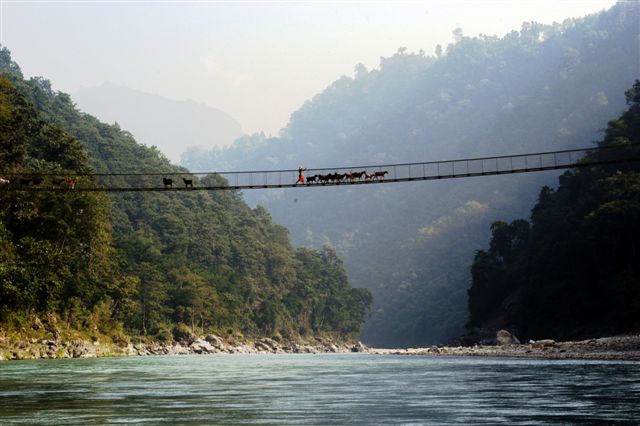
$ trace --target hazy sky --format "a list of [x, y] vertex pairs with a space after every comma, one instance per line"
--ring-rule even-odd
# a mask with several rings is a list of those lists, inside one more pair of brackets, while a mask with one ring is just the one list
[[380, 56], [389, 57], [400, 47], [432, 53], [436, 44], [446, 45], [452, 41], [451, 30], [460, 26], [466, 35], [488, 34], [501, 36], [528, 21], [550, 23], [599, 11], [613, 6], [614, 0], [552, 1], [386, 1], [382, 2], [250, 1], [14, 1], [0, 0], [0, 43], [8, 48], [26, 76], [45, 76], [56, 90], [72, 93], [82, 87], [99, 85], [107, 81], [178, 100], [192, 99], [223, 110], [240, 122], [247, 133], [262, 131], [275, 135], [287, 124], [290, 114], [342, 75], [352, 76], [355, 64], [362, 63], [369, 69], [378, 67]]

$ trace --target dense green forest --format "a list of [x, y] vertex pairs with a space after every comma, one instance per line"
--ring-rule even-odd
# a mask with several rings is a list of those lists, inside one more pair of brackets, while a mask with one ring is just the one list
[[[325, 335], [343, 339], [357, 336], [371, 302], [369, 290], [350, 288], [343, 264], [331, 247], [316, 250], [292, 247], [285, 227], [274, 224], [264, 207], [249, 208], [237, 191], [185, 193], [122, 193], [110, 196], [69, 189], [65, 191], [19, 191], [21, 178], [45, 179], [39, 187], [51, 186], [53, 177], [71, 179], [84, 173], [153, 172], [165, 173], [189, 171], [171, 165], [156, 149], [140, 145], [117, 125], [107, 125], [77, 110], [67, 94], [52, 91], [50, 83], [42, 78], [25, 79], [6, 48], [0, 49], [0, 174], [4, 180], [0, 198], [0, 325], [16, 329], [27, 326], [33, 318], [54, 312], [73, 329], [103, 332], [121, 340], [133, 333], [168, 340], [175, 325], [185, 324], [197, 332], [295, 337]], [[219, 176], [205, 176], [204, 180], [221, 180]], [[125, 177], [112, 177], [112, 184]]]
[[[502, 221], [494, 222], [491, 227], [492, 234], [489, 249], [477, 251], [471, 270], [473, 282], [469, 290], [470, 336], [480, 337], [499, 328], [509, 328], [524, 339], [552, 338], [561, 339], [594, 337], [640, 331], [640, 164], [630, 163], [572, 170], [561, 175], [557, 189], [544, 186], [531, 212], [530, 221], [520, 219], [507, 223]], [[640, 80], [626, 94], [629, 109], [617, 119], [609, 123], [599, 147], [620, 146], [622, 150], [640, 146]], [[596, 152], [584, 160], [606, 155], [607, 151]]]
[[[624, 92], [638, 76], [639, 2], [621, 2], [604, 12], [547, 26], [529, 21], [503, 37], [487, 36], [467, 37], [461, 29], [454, 32], [455, 42], [430, 54], [399, 49], [394, 56], [381, 59], [379, 68], [370, 70], [358, 64], [352, 77], [343, 76], [296, 111], [279, 137], [267, 138], [260, 134], [241, 138], [229, 149], [194, 149], [184, 154], [182, 164], [194, 170], [231, 170], [296, 168], [299, 164], [314, 168], [438, 160], [584, 147], [601, 138], [600, 130], [624, 109]], [[266, 205], [276, 221], [290, 229], [293, 243], [317, 247], [330, 243], [344, 260], [353, 286], [370, 288], [374, 297], [372, 313], [362, 336], [367, 343], [379, 346], [418, 346], [446, 341], [463, 332], [467, 319], [467, 293], [471, 279], [469, 271], [476, 250], [483, 248], [490, 236], [489, 225], [499, 216], [508, 221], [525, 216], [535, 202], [535, 193], [542, 185], [553, 185], [559, 173], [549, 172], [517, 176], [474, 178], [447, 181], [316, 189], [307, 191], [274, 190], [245, 193], [249, 203]]]

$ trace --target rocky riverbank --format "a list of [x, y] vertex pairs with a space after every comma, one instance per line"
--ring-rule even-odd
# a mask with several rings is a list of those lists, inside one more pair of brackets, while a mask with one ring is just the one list
[[80, 358], [115, 356], [179, 355], [200, 354], [256, 354], [279, 353], [332, 353], [363, 352], [368, 349], [359, 341], [337, 341], [329, 337], [317, 337], [286, 339], [279, 336], [270, 337], [248, 337], [231, 330], [225, 338], [214, 334], [198, 335], [189, 327], [184, 324], [179, 324], [159, 339], [151, 339], [147, 337], [131, 337], [118, 330], [111, 330], [108, 334], [93, 330], [77, 330], [69, 327], [51, 312], [42, 318], [33, 317], [28, 326], [24, 326], [19, 329], [7, 330], [0, 329], [0, 361], [5, 360]]
[[523, 344], [519, 343], [515, 340], [502, 342], [495, 345], [479, 345], [467, 347], [463, 346], [433, 346], [426, 348], [389, 349], [370, 349], [369, 353], [384, 355], [446, 356], [487, 357], [503, 357], [545, 359], [566, 359], [621, 360], [640, 361], [640, 335], [631, 335], [574, 341], [557, 342], [549, 339], [534, 341]]
[[303, 353], [334, 353], [363, 352], [368, 349], [360, 342], [340, 343], [328, 338], [317, 338], [305, 341], [283, 341], [279, 342], [270, 338], [248, 339], [228, 341], [218, 336], [210, 334], [192, 339], [168, 343], [156, 342], [121, 345], [76, 339], [68, 341], [31, 339], [27, 341], [10, 341], [0, 338], [0, 360], [50, 359], [69, 358], [88, 358], [110, 356], [186, 355], [195, 354], [248, 354]]
[[41, 338], [0, 335], [0, 360], [83, 358], [121, 356], [236, 354], [320, 353], [338, 353], [361, 352], [382, 355], [447, 356], [464, 357], [499, 357], [555, 359], [631, 360], [640, 362], [640, 334], [574, 341], [557, 342], [549, 339], [521, 343], [517, 338], [504, 330], [500, 330], [494, 338], [473, 346], [438, 345], [424, 348], [391, 349], [369, 348], [359, 342], [337, 342], [327, 337], [318, 337], [294, 340], [279, 338], [247, 338], [237, 334], [225, 338], [212, 334], [198, 336], [185, 327], [176, 327], [173, 332], [173, 340], [166, 342], [153, 341], [132, 343], [124, 339], [95, 339], [71, 338], [57, 328], [53, 319], [48, 319], [38, 331], [46, 334], [49, 338]]

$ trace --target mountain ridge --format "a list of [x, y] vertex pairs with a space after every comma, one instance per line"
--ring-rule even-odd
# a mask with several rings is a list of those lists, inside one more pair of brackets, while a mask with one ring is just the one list
[[120, 126], [133, 134], [138, 141], [148, 146], [155, 146], [176, 164], [186, 148], [192, 146], [202, 146], [206, 147], [230, 145], [237, 138], [243, 135], [242, 126], [227, 113], [219, 109], [191, 100], [176, 100], [130, 88], [126, 86], [106, 82], [101, 85], [83, 88], [71, 95], [80, 110], [87, 112], [109, 123], [117, 122]]
[[[449, 159], [584, 147], [595, 141], [608, 120], [618, 115], [625, 104], [623, 94], [637, 76], [639, 4], [620, 2], [607, 11], [549, 26], [530, 22], [501, 38], [489, 36], [465, 37], [447, 47], [444, 55], [431, 56], [399, 49], [393, 57], [381, 58], [380, 68], [369, 71], [357, 65], [353, 77], [343, 76], [292, 114], [291, 121], [278, 138], [266, 138], [261, 135], [245, 136], [228, 148], [186, 153], [182, 164], [201, 170], [289, 169], [302, 165], [313, 168]], [[489, 226], [498, 216], [510, 220], [525, 216], [535, 201], [535, 188], [553, 184], [559, 172], [543, 172], [526, 176], [471, 178], [454, 181], [407, 183], [389, 187], [329, 188], [292, 194], [276, 190], [247, 193], [247, 201], [268, 207], [276, 222], [287, 225], [295, 243], [317, 247], [330, 242], [344, 259], [353, 286], [370, 288], [374, 294], [373, 313], [364, 330], [365, 343], [378, 346], [422, 346], [447, 341], [462, 332], [467, 315], [466, 296], [474, 250], [481, 249], [490, 237]]]

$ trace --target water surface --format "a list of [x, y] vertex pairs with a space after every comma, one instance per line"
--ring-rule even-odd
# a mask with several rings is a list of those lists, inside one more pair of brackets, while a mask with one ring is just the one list
[[115, 424], [122, 423], [155, 424], [481, 424], [617, 423], [640, 424], [640, 362], [556, 361], [509, 359], [446, 358], [349, 354], [301, 355], [234, 355], [147, 357], [0, 362], [0, 424]]

